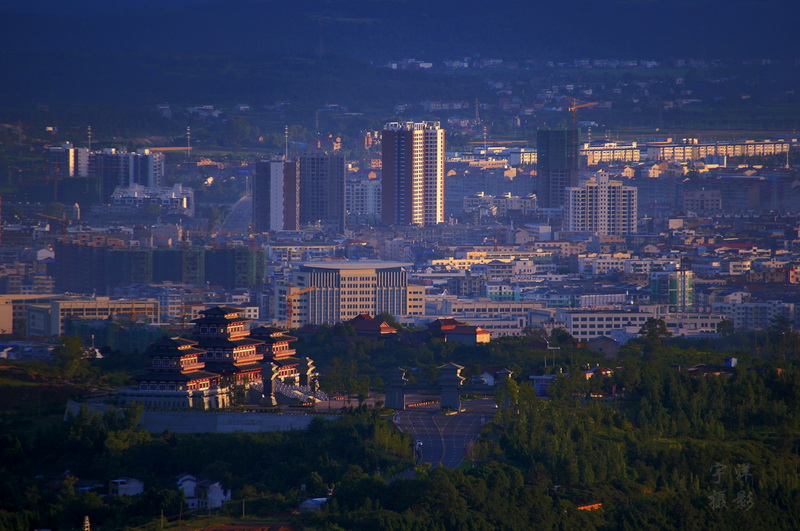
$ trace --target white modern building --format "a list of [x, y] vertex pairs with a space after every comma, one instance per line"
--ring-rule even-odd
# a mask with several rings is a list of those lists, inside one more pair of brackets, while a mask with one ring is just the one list
[[768, 301], [728, 302], [718, 302], [712, 304], [713, 311], [727, 315], [736, 330], [762, 330], [768, 327], [779, 317], [784, 317], [790, 320], [794, 326], [799, 326], [795, 303], [789, 303], [778, 300], [770, 300]]
[[670, 313], [657, 306], [651, 307], [635, 307], [620, 309], [560, 309], [556, 314], [556, 321], [564, 323], [564, 328], [575, 338], [580, 341], [585, 341], [601, 336], [613, 337], [619, 334], [631, 336], [635, 336], [648, 319], [652, 318], [663, 319], [667, 326], [667, 330], [674, 336], [699, 336], [716, 334], [718, 323], [727, 317], [719, 313]]
[[276, 322], [289, 323], [290, 329], [307, 324], [337, 323], [349, 320], [363, 313], [373, 316], [385, 312], [395, 316], [401, 316], [424, 313], [424, 286], [409, 284], [407, 268], [412, 264], [396, 262], [364, 261], [334, 262], [308, 262], [301, 265], [291, 273], [291, 285], [280, 285], [275, 290]]
[[171, 187], [149, 187], [137, 184], [129, 186], [118, 186], [111, 195], [111, 204], [115, 206], [122, 206], [134, 208], [139, 208], [149, 205], [156, 205], [167, 211], [193, 216], [195, 207], [194, 200], [194, 190], [190, 188], [185, 188], [179, 182]]
[[393, 122], [386, 124], [382, 134], [382, 220], [385, 225], [433, 225], [444, 222], [444, 187], [445, 133], [438, 122]]
[[568, 231], [577, 232], [586, 232], [602, 235], [623, 235], [636, 233], [637, 219], [637, 191], [635, 187], [623, 186], [621, 181], [610, 180], [606, 177], [600, 177], [596, 180], [585, 182], [577, 187], [569, 187], [566, 191], [566, 203], [565, 207], [567, 212], [566, 227]]
[[717, 156], [737, 157], [744, 156], [767, 156], [786, 153], [790, 150], [791, 144], [782, 139], [776, 140], [747, 140], [731, 142], [711, 142], [701, 143], [697, 138], [687, 138], [676, 141], [670, 138], [663, 142], [650, 142], [646, 144], [647, 159], [657, 161], [673, 161], [678, 162], [700, 160], [710, 155]]
[[581, 147], [580, 152], [581, 157], [585, 159], [587, 165], [594, 165], [602, 163], [621, 162], [638, 162], [640, 159], [641, 149], [636, 142], [619, 142], [603, 140], [596, 140], [588, 143], [584, 143]]
[[102, 179], [106, 186], [114, 181], [116, 186], [129, 186], [137, 184], [149, 187], [158, 187], [162, 185], [165, 172], [165, 163], [163, 153], [152, 151], [148, 149], [140, 149], [135, 152], [119, 151], [114, 148], [107, 148], [100, 151], [92, 152], [89, 156], [89, 175], [93, 175]]
[[348, 216], [354, 216], [359, 219], [372, 220], [379, 220], [381, 216], [381, 199], [382, 183], [380, 179], [355, 177], [348, 179], [346, 186], [345, 203]]

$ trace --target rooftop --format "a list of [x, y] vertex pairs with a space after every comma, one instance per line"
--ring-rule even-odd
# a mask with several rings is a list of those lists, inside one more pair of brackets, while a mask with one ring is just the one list
[[336, 261], [334, 262], [306, 262], [301, 265], [305, 268], [337, 270], [362, 270], [385, 269], [410, 267], [414, 264], [404, 262], [376, 261]]

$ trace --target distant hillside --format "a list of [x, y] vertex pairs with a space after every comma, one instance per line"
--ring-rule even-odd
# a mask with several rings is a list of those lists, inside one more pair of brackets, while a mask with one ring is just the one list
[[469, 0], [341, 0], [334, 1], [220, 0], [77, 0], [73, 2], [6, 0], [0, 10], [0, 44], [5, 49], [89, 50], [101, 48], [107, 51], [193, 51], [199, 53], [310, 53], [318, 51], [360, 56], [421, 55], [431, 56], [490, 54], [521, 57], [544, 54], [586, 55], [723, 56], [793, 56], [800, 53], [795, 27], [800, 15], [800, 3], [775, 0], [573, 0], [545, 1], [496, 0], [492, 2]]
[[[34, 101], [75, 100], [151, 101], [168, 99], [213, 98], [237, 91], [244, 96], [309, 89], [305, 85], [323, 80], [335, 82], [341, 90], [370, 90], [369, 86], [352, 78], [337, 80], [333, 67], [342, 67], [341, 78], [365, 69], [352, 61], [376, 62], [409, 57], [432, 60], [470, 56], [569, 60], [576, 57], [665, 58], [674, 57], [778, 57], [791, 65], [800, 52], [794, 25], [800, 18], [800, 3], [775, 0], [576, 0], [542, 1], [498, 0], [490, 3], [471, 0], [301, 0], [281, 3], [275, 0], [77, 0], [67, 3], [50, 0], [6, 0], [0, 7], [0, 65], [8, 82], [1, 85], [0, 93], [7, 105]], [[391, 84], [392, 80], [383, 76], [379, 83]]]

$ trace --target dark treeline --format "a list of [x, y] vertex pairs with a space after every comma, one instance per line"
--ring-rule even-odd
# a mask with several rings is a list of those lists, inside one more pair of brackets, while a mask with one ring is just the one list
[[[640, 362], [614, 376], [627, 390], [624, 401], [589, 401], [579, 398], [593, 383], [565, 377], [550, 402], [535, 397], [531, 384], [511, 382], [497, 398], [507, 404], [483, 439], [473, 447], [470, 459], [474, 465], [468, 472], [422, 468], [416, 479], [389, 483], [372, 477], [349, 478], [335, 493], [325, 512], [313, 518], [319, 528], [366, 529], [525, 529], [539, 527], [569, 529], [794, 529], [800, 525], [797, 441], [800, 392], [800, 373], [795, 369], [779, 372], [738, 370], [731, 376], [694, 377], [656, 362]], [[600, 503], [602, 507], [595, 511], [582, 511], [578, 507]]]
[[[374, 410], [358, 409], [334, 421], [315, 420], [308, 430], [290, 432], [182, 435], [166, 432], [160, 435], [152, 435], [137, 427], [140, 411], [132, 410], [112, 410], [102, 415], [85, 410], [65, 422], [34, 431], [7, 424], [0, 439], [0, 529], [27, 530], [34, 528], [70, 529], [79, 527], [85, 515], [104, 529], [116, 529], [145, 523], [157, 517], [162, 510], [170, 518], [187, 511], [176, 485], [178, 475], [184, 473], [219, 482], [238, 499], [246, 498], [253, 502], [250, 511], [292, 511], [303, 497], [323, 496], [346, 475], [361, 474], [361, 469], [391, 474], [408, 465], [412, 443], [407, 437], [391, 429]], [[144, 482], [145, 492], [140, 496], [103, 499], [109, 481], [121, 477], [133, 477]], [[104, 486], [87, 492], [78, 488], [88, 480]], [[307, 487], [301, 495], [301, 484]]]
[[[426, 383], [435, 381], [438, 366], [451, 362], [466, 366], [461, 375], [468, 377], [480, 374], [484, 367], [506, 367], [520, 379], [529, 374], [548, 374], [559, 371], [575, 373], [588, 365], [627, 366], [629, 361], [634, 365], [643, 359], [660, 360], [665, 364], [685, 367], [701, 363], [722, 364], [726, 357], [734, 356], [748, 366], [764, 367], [771, 362], [800, 361], [800, 333], [793, 330], [785, 320], [777, 319], [767, 330], [756, 332], [738, 332], [728, 327], [729, 321], [723, 321], [720, 338], [699, 340], [672, 337], [654, 321], [652, 330], [644, 328], [640, 337], [624, 345], [616, 359], [608, 359], [601, 354], [579, 347], [574, 339], [563, 329], [555, 329], [549, 337], [540, 329], [530, 329], [525, 336], [498, 338], [486, 344], [469, 345], [443, 341], [419, 329], [401, 328], [398, 338], [377, 339], [358, 336], [351, 325], [321, 326], [316, 333], [297, 343], [298, 352], [313, 359], [321, 371], [323, 387], [328, 391], [354, 393], [362, 392], [365, 382], [380, 391], [384, 377], [398, 366], [407, 368], [410, 382]], [[546, 339], [559, 350], [541, 349], [542, 339]], [[610, 393], [612, 380], [601, 383], [592, 383], [593, 387], [604, 387]]]
[[[625, 344], [616, 360], [579, 348], [567, 333], [558, 329], [548, 338], [558, 351], [538, 350], [540, 331], [479, 346], [457, 345], [426, 337], [419, 330], [404, 330], [404, 340], [371, 341], [358, 338], [347, 324], [324, 329], [299, 344], [299, 352], [320, 362], [326, 389], [363, 395], [379, 386], [389, 367], [406, 366], [411, 381], [433, 381], [437, 366], [448, 361], [470, 366], [464, 375], [479, 374], [482, 366], [510, 367], [514, 375], [495, 393], [500, 410], [470, 451], [463, 467], [455, 471], [421, 463], [414, 478], [388, 480], [410, 463], [411, 441], [375, 409], [358, 408], [334, 421], [315, 421], [307, 431], [254, 434], [153, 435], [137, 428], [139, 410], [112, 410], [103, 415], [87, 413], [49, 423], [35, 411], [4, 412], [0, 431], [0, 529], [75, 528], [88, 514], [93, 524], [112, 529], [145, 524], [163, 514], [174, 519], [186, 509], [175, 482], [181, 472], [220, 482], [238, 500], [246, 499], [250, 516], [290, 511], [304, 498], [334, 494], [321, 512], [304, 518], [301, 524], [320, 529], [525, 529], [538, 527], [570, 529], [795, 529], [800, 527], [800, 442], [800, 336], [779, 319], [759, 334], [742, 334], [723, 326], [718, 340], [694, 342], [665, 336], [656, 322], [642, 328], [642, 338]], [[132, 476], [146, 483], [143, 495], [114, 499], [102, 498], [110, 479]], [[52, 370], [89, 379], [97, 368], [75, 367], [72, 342], [65, 339]], [[561, 372], [547, 400], [537, 397], [528, 374]], [[687, 368], [700, 363], [712, 364], [704, 376]], [[740, 358], [734, 368], [721, 368], [725, 356]], [[586, 365], [612, 368], [611, 376], [587, 369]], [[241, 505], [233, 504], [223, 510], [232, 516], [241, 514]], [[104, 486], [94, 491], [80, 489], [87, 481]]]

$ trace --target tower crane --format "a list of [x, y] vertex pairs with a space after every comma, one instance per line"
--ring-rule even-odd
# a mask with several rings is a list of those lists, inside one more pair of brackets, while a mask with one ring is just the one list
[[62, 235], [67, 235], [67, 227], [71, 224], [70, 220], [66, 218], [66, 213], [63, 218], [60, 218], [48, 215], [42, 213], [38, 213], [37, 216], [38, 216], [59, 222], [61, 225], [61, 231]]
[[583, 108], [591, 107], [599, 104], [601, 102], [590, 102], [578, 104], [576, 99], [574, 97], [572, 100], [572, 106], [568, 107], [568, 111], [571, 113], [572, 125], [573, 129], [577, 129], [578, 124], [577, 115], [577, 110]]
[[292, 293], [292, 287], [291, 283], [289, 287], [289, 294], [288, 292], [285, 298], [286, 300], [287, 320], [287, 328], [291, 328], [293, 324], [292, 317], [293, 319], [293, 305], [292, 300], [297, 297], [303, 294], [307, 293], [316, 289], [315, 285], [308, 287]]

